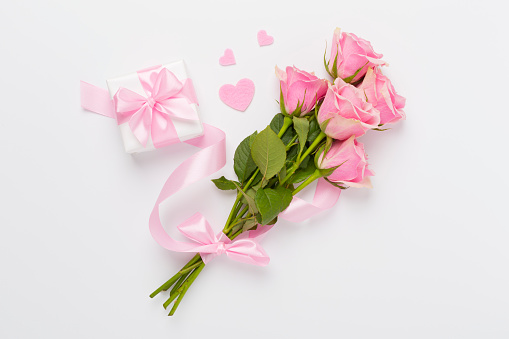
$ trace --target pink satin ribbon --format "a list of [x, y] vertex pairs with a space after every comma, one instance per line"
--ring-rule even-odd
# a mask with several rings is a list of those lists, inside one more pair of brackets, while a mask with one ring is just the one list
[[85, 109], [98, 114], [115, 119], [116, 121], [116, 114], [114, 104], [110, 97], [110, 95], [108, 91], [104, 89], [80, 80], [80, 88], [81, 106]]
[[[173, 239], [169, 241], [161, 239], [158, 242], [164, 247], [173, 251], [184, 252], [198, 252], [202, 258], [203, 262], [206, 264], [215, 257], [224, 253], [232, 259], [241, 262], [260, 266], [264, 266], [268, 264], [270, 259], [266, 253], [255, 238], [261, 234], [260, 232], [251, 234], [247, 232], [238, 237], [232, 242], [222, 231], [217, 237], [208, 222], [200, 213], [197, 213], [176, 228], [183, 234], [195, 243], [177, 242]], [[260, 228], [268, 230], [272, 226], [265, 226]]]
[[[200, 254], [206, 264], [216, 256], [224, 253], [231, 258], [241, 262], [262, 266], [269, 264], [269, 258], [257, 241], [265, 233], [271, 229], [274, 225], [258, 226], [256, 230], [245, 232], [231, 242], [222, 232], [217, 237], [204, 217], [198, 213], [179, 225], [177, 229], [194, 242], [184, 242], [175, 240], [165, 231], [160, 219], [159, 206], [164, 201], [181, 190], [199, 180], [207, 177], [223, 168], [226, 162], [226, 151], [225, 136], [224, 131], [204, 123], [204, 135], [184, 142], [201, 149], [178, 166], [170, 175], [163, 187], [157, 199], [149, 220], [149, 227], [151, 234], [155, 241], [165, 248], [176, 252], [195, 252]], [[299, 222], [307, 219], [335, 205], [339, 197], [341, 190], [329, 184], [323, 179], [319, 179], [312, 204], [307, 202], [295, 196], [289, 207], [280, 214], [281, 218], [293, 222]], [[113, 118], [118, 117], [115, 113], [113, 102], [109, 96], [108, 91], [81, 81], [81, 103], [83, 108], [99, 114]], [[155, 69], [143, 70], [139, 81], [149, 81], [154, 77]], [[154, 84], [166, 81], [161, 79], [157, 81], [157, 75]], [[159, 93], [158, 87], [154, 86], [153, 92]], [[179, 93], [186, 90], [184, 84]], [[141, 107], [146, 106], [143, 102]]]

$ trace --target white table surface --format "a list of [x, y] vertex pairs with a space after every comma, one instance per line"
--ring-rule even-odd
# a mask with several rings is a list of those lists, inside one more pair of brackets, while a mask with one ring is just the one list
[[[211, 338], [509, 338], [509, 326], [508, 129], [509, 26], [502, 1], [265, 1], [62, 1], [5, 1], [0, 12], [1, 109], [0, 131], [0, 338]], [[336, 25], [369, 40], [391, 65], [386, 71], [398, 91], [407, 98], [407, 120], [386, 133], [374, 132], [363, 137], [375, 175], [372, 190], [348, 189], [335, 208], [301, 225], [282, 221], [262, 242], [272, 261], [266, 268], [247, 266], [221, 257], [209, 264], [186, 295], [174, 318], [168, 318], [162, 304], [166, 298], [149, 299], [148, 294], [184, 264], [191, 255], [167, 252], [153, 241], [148, 231], [148, 216], [159, 191], [171, 170], [197, 150], [184, 144], [133, 156], [124, 153], [115, 121], [81, 110], [79, 103], [79, 79], [104, 87], [106, 79], [152, 65], [183, 58], [194, 81], [204, 121], [223, 129], [227, 135], [228, 165], [215, 176], [232, 176], [233, 152], [237, 144], [255, 129], [262, 130], [277, 111], [278, 87], [273, 68], [294, 64], [323, 76], [323, 50]], [[164, 204], [163, 215], [169, 229], [199, 209], [219, 231], [226, 217], [234, 196], [217, 190], [205, 179]], [[233, 83], [248, 76], [256, 85], [254, 101], [245, 113], [234, 111], [219, 101], [218, 90], [222, 84]], [[262, 28], [275, 37], [273, 46], [259, 48], [255, 34]], [[238, 63], [224, 68], [217, 63], [225, 48], [232, 48]]]

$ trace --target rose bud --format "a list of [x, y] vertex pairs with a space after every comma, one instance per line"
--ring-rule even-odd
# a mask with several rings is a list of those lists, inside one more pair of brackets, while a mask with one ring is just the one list
[[327, 71], [334, 78], [340, 77], [349, 83], [358, 81], [364, 76], [369, 68], [378, 65], [385, 65], [386, 63], [380, 59], [384, 56], [375, 52], [372, 47], [369, 41], [362, 39], [351, 33], [342, 32], [338, 27], [334, 32], [332, 43], [331, 52], [329, 60], [326, 64]]
[[297, 115], [302, 116], [310, 112], [314, 107], [318, 101], [324, 97], [327, 90], [328, 84], [327, 80], [321, 79], [317, 77], [312, 73], [305, 72], [295, 67], [287, 67], [286, 72], [279, 69], [276, 65], [276, 75], [280, 81], [281, 97], [281, 110], [290, 115], [294, 113]]
[[353, 135], [349, 139], [342, 141], [334, 141], [331, 147], [324, 157], [323, 150], [317, 161], [317, 167], [320, 169], [328, 169], [338, 167], [327, 177], [329, 181], [337, 183], [341, 182], [350, 187], [372, 187], [369, 176], [375, 175], [372, 171], [368, 169], [367, 157], [365, 153], [363, 144], [357, 141]]
[[364, 79], [359, 88], [360, 90], [364, 91], [368, 102], [372, 104], [380, 113], [380, 124], [393, 123], [406, 118], [406, 116], [403, 110], [405, 103], [405, 98], [397, 94], [391, 82], [387, 77], [383, 75], [380, 69], [376, 67], [368, 70]]
[[337, 78], [334, 84], [329, 86], [324, 100], [319, 110], [317, 118], [323, 131], [326, 135], [335, 139], [342, 140], [349, 139], [352, 135], [358, 137], [364, 134], [369, 129], [377, 128], [380, 122], [380, 112], [374, 108], [372, 104], [368, 103], [363, 92], [357, 88], [345, 82], [341, 79]]

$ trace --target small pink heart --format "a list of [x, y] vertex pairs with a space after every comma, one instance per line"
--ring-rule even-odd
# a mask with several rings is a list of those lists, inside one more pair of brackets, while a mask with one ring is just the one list
[[260, 46], [265, 46], [270, 45], [274, 42], [274, 38], [271, 36], [267, 34], [265, 30], [260, 30], [257, 34], [257, 36], [258, 42]]
[[224, 51], [224, 55], [219, 58], [219, 61], [220, 65], [225, 66], [237, 64], [232, 50], [231, 49], [227, 49]]
[[254, 83], [249, 79], [245, 78], [238, 81], [237, 85], [226, 84], [222, 86], [219, 90], [219, 95], [221, 100], [227, 105], [237, 110], [241, 111], [245, 111], [250, 104], [253, 98], [255, 88]]

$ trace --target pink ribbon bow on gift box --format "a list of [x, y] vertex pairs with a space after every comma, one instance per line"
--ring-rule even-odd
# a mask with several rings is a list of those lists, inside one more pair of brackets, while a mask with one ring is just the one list
[[268, 264], [270, 259], [264, 250], [255, 239], [257, 237], [269, 230], [272, 226], [261, 226], [259, 231], [246, 232], [232, 241], [223, 233], [221, 232], [219, 236], [215, 235], [213, 230], [208, 222], [200, 213], [196, 213], [183, 223], [177, 226], [178, 230], [188, 238], [194, 241], [195, 243], [180, 242], [172, 239], [171, 241], [160, 241], [161, 245], [169, 250], [181, 252], [196, 252], [200, 254], [204, 263], [206, 264], [215, 257], [222, 254], [225, 254], [232, 259], [244, 263], [252, 264], [260, 266], [264, 266]]
[[146, 97], [126, 88], [119, 88], [113, 98], [118, 125], [128, 122], [133, 133], [145, 148], [150, 136], [156, 149], [180, 141], [171, 119], [176, 118], [184, 120], [198, 120], [197, 114], [190, 104], [198, 104], [191, 79], [186, 79], [183, 84], [176, 76], [166, 68], [159, 66], [155, 66], [137, 72], [142, 87], [146, 94]]

